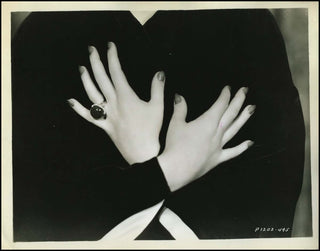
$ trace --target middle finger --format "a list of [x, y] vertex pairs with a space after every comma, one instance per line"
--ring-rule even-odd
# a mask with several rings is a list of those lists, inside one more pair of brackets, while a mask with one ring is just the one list
[[91, 79], [89, 74], [85, 67], [84, 66], [80, 66], [79, 69], [81, 75], [81, 79], [86, 92], [91, 102], [99, 104], [103, 102], [104, 100], [103, 96], [101, 94], [97, 89], [95, 85]]
[[100, 59], [98, 52], [95, 47], [91, 46], [89, 46], [89, 50], [90, 56], [89, 55], [90, 61], [94, 75], [97, 82], [101, 91], [108, 101], [111, 101], [115, 99], [115, 91], [113, 86], [106, 72], [103, 64]]

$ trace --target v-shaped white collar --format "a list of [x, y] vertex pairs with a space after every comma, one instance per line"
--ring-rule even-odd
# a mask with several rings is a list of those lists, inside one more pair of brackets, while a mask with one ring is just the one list
[[[165, 200], [163, 200], [155, 205], [151, 207], [141, 211], [129, 217], [120, 223], [107, 233], [103, 238], [98, 241], [105, 242], [114, 240], [131, 241], [135, 240], [137, 236], [139, 236], [152, 220], [155, 216], [161, 207]], [[163, 210], [159, 216], [159, 221], [168, 231], [172, 236], [176, 240], [198, 240], [198, 238], [192, 230], [183, 222], [181, 218], [168, 208], [164, 207]]]
[[132, 15], [139, 21], [141, 25], [143, 25], [154, 15], [156, 11], [131, 11]]

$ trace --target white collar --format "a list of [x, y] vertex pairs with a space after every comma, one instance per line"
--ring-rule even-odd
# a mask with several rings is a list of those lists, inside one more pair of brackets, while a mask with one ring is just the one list
[[143, 25], [154, 15], [156, 11], [131, 11], [132, 15], [139, 21], [141, 25]]
[[[107, 233], [103, 238], [98, 241], [102, 242], [115, 241], [115, 240], [122, 241], [132, 241], [145, 229], [155, 216], [165, 201], [163, 200], [155, 205], [151, 207], [141, 211], [129, 217], [120, 223]], [[169, 209], [164, 207], [159, 217], [159, 222], [165, 227], [175, 240], [199, 240], [195, 234], [182, 220], [179, 216]]]

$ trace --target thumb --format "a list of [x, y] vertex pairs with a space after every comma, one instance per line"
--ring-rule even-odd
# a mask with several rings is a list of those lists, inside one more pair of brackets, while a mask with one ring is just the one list
[[177, 122], [185, 122], [187, 114], [187, 105], [185, 100], [181, 95], [177, 94], [175, 94], [174, 103], [174, 112], [172, 117], [172, 121]]
[[161, 72], [156, 73], [154, 77], [153, 77], [151, 89], [151, 102], [159, 103], [163, 104], [164, 96], [164, 91], [165, 75], [163, 71], [159, 71]]

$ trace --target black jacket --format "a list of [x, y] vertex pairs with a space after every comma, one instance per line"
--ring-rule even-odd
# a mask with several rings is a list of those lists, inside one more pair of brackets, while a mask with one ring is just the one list
[[[292, 81], [283, 39], [272, 15], [266, 10], [201, 10], [197, 11], [158, 11], [143, 27], [128, 11], [112, 12], [46, 12], [32, 13], [21, 26], [12, 42], [13, 158], [14, 194], [14, 241], [63, 240], [95, 240], [100, 238], [124, 218], [158, 202], [167, 195], [166, 205], [181, 217], [200, 238], [242, 238], [259, 237], [256, 227], [290, 228], [288, 232], [270, 231], [267, 236], [290, 236], [295, 207], [301, 188], [304, 160], [304, 125], [298, 93]], [[164, 122], [160, 137], [162, 150], [165, 144], [165, 135], [172, 113], [174, 92], [183, 95], [188, 103], [188, 121], [194, 119], [207, 110], [216, 99], [223, 86], [230, 84], [233, 95], [240, 87], [249, 86], [249, 91], [245, 104], [255, 104], [257, 108], [255, 113], [241, 130], [226, 146], [233, 146], [247, 139], [255, 141], [254, 146], [239, 157], [220, 165], [200, 179], [174, 193], [169, 195], [165, 180], [155, 158], [141, 165], [138, 171], [118, 168], [128, 166], [104, 131], [81, 119], [65, 102], [72, 96], [88, 107], [91, 105], [81, 84], [78, 66], [83, 65], [90, 69], [87, 46], [95, 45], [107, 67], [106, 54], [108, 40], [116, 43], [121, 64], [129, 82], [138, 95], [147, 101], [150, 97], [151, 79], [157, 71], [162, 70], [166, 73]]]

